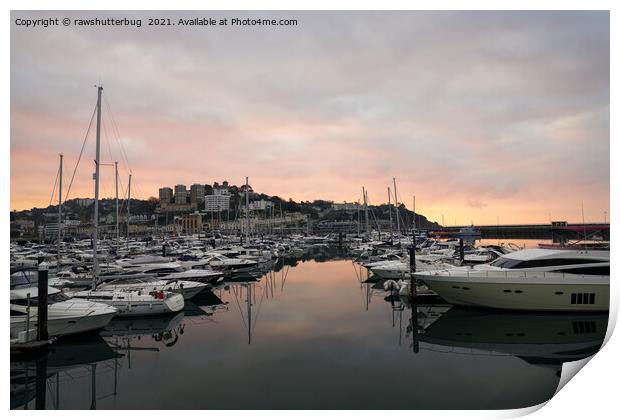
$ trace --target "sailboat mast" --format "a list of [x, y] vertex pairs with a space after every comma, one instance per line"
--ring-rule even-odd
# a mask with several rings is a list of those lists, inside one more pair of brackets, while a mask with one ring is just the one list
[[249, 237], [250, 230], [249, 211], [249, 190], [248, 177], [246, 177], [246, 181], [245, 186], [246, 186], [245, 190], [246, 218], [246, 224], [247, 228], [246, 235], [246, 244], [247, 242], [247, 237]]
[[63, 154], [60, 154], [59, 179], [59, 183], [58, 206], [58, 236], [57, 257], [58, 261], [57, 266], [58, 271], [60, 271], [61, 247], [62, 235], [62, 184], [63, 158]]
[[126, 243], [128, 249], [129, 247], [129, 232], [130, 216], [130, 212], [131, 192], [131, 183], [132, 175], [130, 172], [129, 176], [128, 187], [128, 192], [127, 213], [127, 224]]
[[101, 99], [103, 87], [98, 85], [97, 108], [96, 142], [95, 178], [95, 191], [94, 214], [93, 248], [93, 289], [95, 289], [97, 283], [99, 271], [97, 246], [98, 238], [98, 224], [99, 216], [98, 212], [99, 202], [99, 177], [100, 155], [100, 144], [101, 122]]
[[416, 221], [417, 216], [416, 211], [416, 199], [414, 194], [413, 199], [413, 225], [414, 229], [418, 229], [416, 228], [418, 227]]
[[365, 187], [362, 187], [363, 198], [364, 202], [365, 225], [365, 231], [367, 234], [369, 230], [368, 215], [368, 209], [367, 196], [366, 192]]
[[116, 216], [115, 220], [116, 222], [116, 244], [118, 250], [118, 248], [120, 243], [119, 226], [119, 209], [118, 186], [118, 163], [119, 162], [115, 161], [115, 196]]
[[400, 225], [399, 208], [397, 196], [397, 191], [395, 178], [393, 178], [394, 188], [395, 206], [397, 229], [399, 236], [401, 232]]
[[390, 232], [390, 239], [392, 242], [393, 238], [393, 225], [391, 207], [391, 191], [389, 185], [387, 189], [388, 191], [388, 210], [389, 214]]

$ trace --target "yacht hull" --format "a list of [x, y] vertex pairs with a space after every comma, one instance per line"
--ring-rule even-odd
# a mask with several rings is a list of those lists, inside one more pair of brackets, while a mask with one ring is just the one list
[[415, 278], [422, 281], [449, 303], [465, 306], [484, 307], [501, 309], [547, 311], [609, 311], [609, 277], [599, 276], [595, 279], [587, 279], [588, 276], [577, 276], [568, 281], [545, 281], [543, 277], [516, 280], [504, 277], [475, 279], [465, 277], [436, 275], [432, 273], [415, 274]]
[[[55, 317], [52, 313], [48, 320], [48, 335], [51, 337], [58, 337], [77, 334], [81, 334], [98, 331], [106, 327], [117, 314], [116, 312], [106, 312], [100, 314], [76, 317]], [[26, 330], [26, 316], [11, 316], [11, 336], [20, 332]], [[30, 317], [30, 329], [37, 329], [37, 316], [35, 315]]]

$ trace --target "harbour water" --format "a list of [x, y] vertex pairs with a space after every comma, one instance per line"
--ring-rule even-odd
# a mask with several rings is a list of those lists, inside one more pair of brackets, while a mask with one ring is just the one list
[[607, 326], [608, 313], [520, 313], [461, 309], [445, 304], [414, 304], [390, 296], [380, 285], [367, 282], [367, 272], [336, 248], [318, 248], [308, 250], [302, 258], [278, 263], [273, 270], [256, 281], [237, 279], [188, 301], [183, 313], [163, 318], [116, 319], [98, 335], [61, 340], [53, 345], [47, 357], [37, 360], [11, 361], [11, 408], [16, 409], [326, 409], [499, 409], [527, 407], [551, 399], [559, 382], [563, 362], [586, 358], [600, 349]]

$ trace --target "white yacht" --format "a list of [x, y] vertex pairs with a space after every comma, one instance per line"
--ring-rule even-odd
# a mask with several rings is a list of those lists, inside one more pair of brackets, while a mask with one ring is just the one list
[[[56, 288], [48, 287], [48, 333], [50, 337], [56, 337], [99, 330], [105, 327], [118, 313], [117, 309], [106, 304], [78, 299], [72, 299]], [[11, 339], [17, 339], [20, 334], [26, 333], [27, 328], [36, 331], [37, 317], [37, 308], [38, 286], [13, 289], [10, 292], [11, 322]], [[29, 306], [30, 316], [28, 317], [28, 304]], [[28, 318], [30, 323], [28, 328]]]
[[[398, 261], [392, 261], [380, 262], [369, 264], [367, 268], [375, 275], [384, 279], [407, 279], [410, 275], [410, 266], [409, 257], [404, 257]], [[440, 260], [430, 259], [425, 255], [416, 255], [416, 271], [428, 270], [451, 267], [451, 265], [441, 262]]]
[[483, 264], [470, 267], [456, 267], [452, 269], [420, 272], [415, 273], [415, 278], [422, 281], [448, 302], [459, 305], [521, 310], [580, 311], [609, 311], [609, 278], [610, 256], [609, 251], [591, 250], [554, 250], [537, 248], [518, 251], [504, 255], [489, 264]]
[[217, 283], [223, 279], [224, 273], [220, 271], [217, 271], [205, 269], [191, 269], [184, 271], [171, 273], [158, 278], [163, 281], [188, 281], [204, 283]]
[[187, 280], [177, 279], [149, 278], [144, 278], [140, 279], [124, 279], [114, 280], [98, 286], [97, 290], [106, 291], [140, 291], [147, 293], [161, 291], [166, 291], [181, 294], [184, 299], [191, 299], [207, 287], [205, 283]]
[[170, 258], [153, 255], [147, 255], [131, 258], [126, 258], [117, 260], [117, 264], [124, 267], [137, 266], [141, 266], [151, 264], [163, 264], [171, 262]]
[[209, 256], [201, 260], [188, 262], [184, 264], [190, 268], [208, 268], [222, 272], [226, 274], [232, 274], [247, 273], [256, 269], [258, 265], [258, 261], [247, 259], [231, 258], [215, 253], [207, 255]]
[[181, 294], [164, 291], [156, 291], [144, 292], [140, 290], [133, 290], [129, 291], [121, 290], [88, 290], [73, 293], [72, 296], [76, 298], [102, 303], [114, 306], [119, 311], [118, 316], [135, 316], [158, 315], [179, 312], [184, 308], [184, 299]]

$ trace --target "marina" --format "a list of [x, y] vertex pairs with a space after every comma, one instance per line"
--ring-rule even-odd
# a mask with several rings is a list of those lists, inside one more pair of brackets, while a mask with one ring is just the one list
[[[521, 408], [541, 403], [553, 396], [561, 375], [563, 363], [589, 357], [601, 347], [607, 327], [608, 312], [499, 310], [450, 304], [439, 295], [426, 292], [422, 283], [417, 284], [416, 294], [385, 286], [393, 280], [373, 274], [369, 254], [402, 256], [397, 261], [410, 259], [406, 248], [362, 244], [352, 238], [342, 245], [334, 234], [321, 244], [311, 237], [271, 238], [275, 246], [256, 243], [247, 247], [268, 251], [274, 256], [262, 270], [226, 275], [221, 282], [203, 283], [204, 289], [185, 300], [183, 310], [168, 315], [123, 317], [122, 310], [97, 332], [59, 337], [43, 354], [13, 354], [11, 362], [11, 407], [15, 409], [131, 409], [135, 408], [252, 409], [344, 409]], [[209, 243], [211, 239], [177, 238], [179, 244], [173, 261]], [[127, 261], [161, 263], [162, 256], [127, 257], [122, 264], [131, 269]], [[460, 250], [454, 248], [432, 264], [454, 264]], [[388, 398], [359, 398], [379, 385]], [[422, 257], [428, 252], [421, 247], [416, 255]], [[135, 240], [134, 249], [146, 247]], [[72, 301], [84, 297], [76, 292]], [[441, 392], [441, 400], [432, 397]]]

